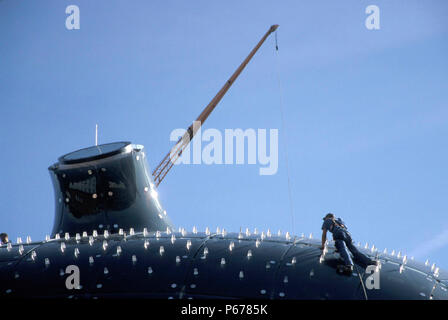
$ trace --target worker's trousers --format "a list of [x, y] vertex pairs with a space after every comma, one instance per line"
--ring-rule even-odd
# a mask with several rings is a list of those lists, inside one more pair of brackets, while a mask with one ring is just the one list
[[353, 261], [349, 253], [349, 250], [353, 255], [354, 259], [362, 264], [367, 265], [371, 263], [371, 259], [365, 255], [360, 252], [354, 245], [350, 235], [345, 231], [340, 231], [334, 235], [335, 245], [341, 256], [344, 261], [345, 265], [353, 265]]

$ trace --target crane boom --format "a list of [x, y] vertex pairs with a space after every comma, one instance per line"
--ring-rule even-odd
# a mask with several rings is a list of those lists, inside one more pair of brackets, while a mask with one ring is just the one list
[[[272, 25], [270, 28], [237, 69], [227, 81], [215, 96], [209, 103], [194, 122], [190, 125], [188, 129], [175, 145], [154, 170], [152, 174], [156, 187], [160, 184], [166, 175], [180, 156], [181, 156], [182, 152], [193, 138], [198, 130], [221, 100], [231, 86], [264, 42], [268, 36], [278, 28], [278, 25]], [[194, 125], [195, 123], [199, 123], [199, 125]]]

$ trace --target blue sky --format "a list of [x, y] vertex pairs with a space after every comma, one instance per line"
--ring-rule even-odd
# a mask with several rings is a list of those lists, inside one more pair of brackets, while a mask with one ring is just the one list
[[[188, 127], [265, 32], [271, 24], [278, 24], [279, 56], [275, 56], [274, 37], [269, 38], [205, 124], [203, 128], [278, 128], [280, 133], [279, 172], [272, 176], [259, 176], [259, 165], [195, 165], [174, 167], [159, 188], [160, 200], [175, 224], [190, 229], [195, 225], [201, 229], [221, 227], [237, 232], [240, 227], [292, 231], [284, 149], [288, 150], [296, 235], [303, 233], [320, 237], [321, 218], [328, 210], [345, 219], [356, 241], [402, 252], [423, 261], [427, 259], [448, 270], [447, 168], [448, 156], [448, 59], [448, 2], [444, 1], [198, 1], [109, 1], [57, 0], [25, 1], [0, 0], [0, 168], [0, 231], [8, 232], [14, 241], [18, 236], [42, 239], [51, 230], [54, 211], [53, 192], [47, 169], [61, 155], [93, 144], [95, 123], [100, 125], [99, 143], [127, 140], [145, 145], [150, 165], [154, 167], [170, 149], [169, 133], [174, 129]], [[79, 5], [81, 30], [67, 30], [65, 8], [72, 4]], [[365, 8], [372, 3], [380, 8], [380, 30], [367, 30]], [[284, 128], [280, 117], [280, 94], [277, 81], [277, 63], [283, 90]]]

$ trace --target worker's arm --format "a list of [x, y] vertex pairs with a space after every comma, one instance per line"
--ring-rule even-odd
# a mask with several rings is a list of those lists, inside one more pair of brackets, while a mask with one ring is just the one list
[[325, 248], [326, 238], [327, 233], [327, 229], [324, 228], [322, 233], [322, 242], [321, 249], [323, 250]]

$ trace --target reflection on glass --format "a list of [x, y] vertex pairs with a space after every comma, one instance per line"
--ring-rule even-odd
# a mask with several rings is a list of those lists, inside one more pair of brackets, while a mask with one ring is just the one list
[[58, 179], [61, 186], [61, 190], [65, 197], [68, 208], [74, 217], [79, 218], [84, 216], [97, 214], [103, 211], [120, 211], [130, 207], [134, 203], [136, 196], [136, 184], [134, 166], [131, 158], [123, 158], [106, 164], [99, 170], [93, 167], [89, 168], [77, 168], [64, 170], [64, 172], [58, 174]]

